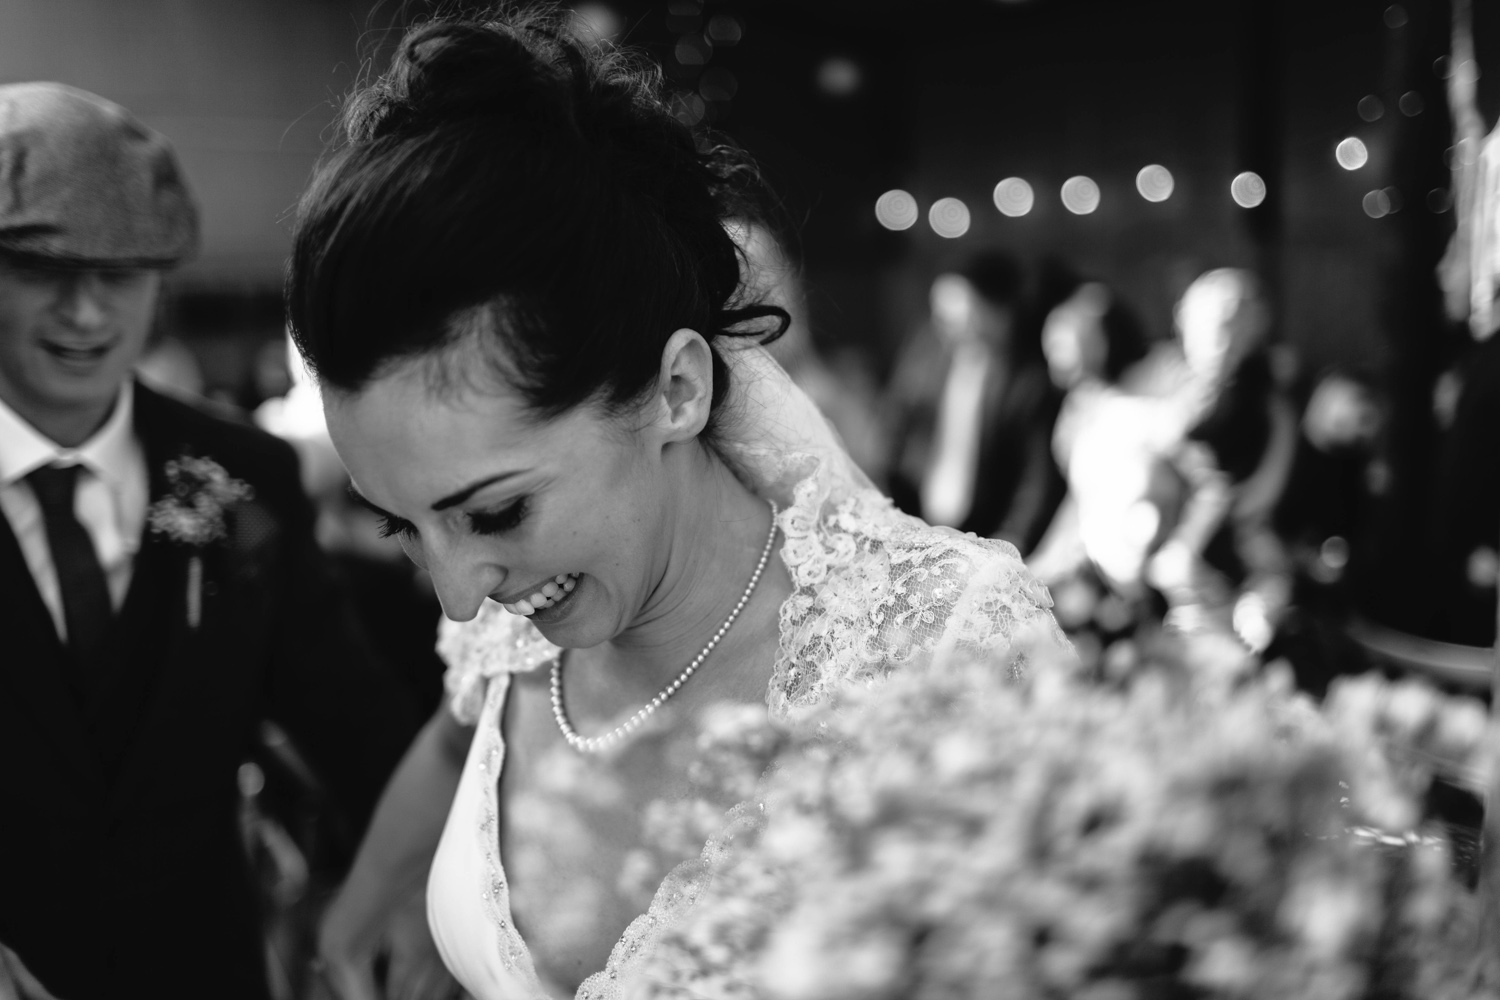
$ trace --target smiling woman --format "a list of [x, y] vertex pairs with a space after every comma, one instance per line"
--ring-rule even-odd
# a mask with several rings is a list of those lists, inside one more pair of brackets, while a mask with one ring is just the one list
[[[301, 205], [287, 297], [295, 339], [321, 384], [330, 433], [361, 497], [431, 576], [447, 617], [442, 640], [453, 704], [431, 722], [398, 773], [321, 938], [330, 974], [352, 994], [368, 983], [385, 905], [429, 865], [429, 919], [441, 952], [458, 979], [479, 999], [564, 992], [607, 997], [624, 961], [650, 947], [650, 927], [682, 897], [680, 879], [669, 879], [656, 902], [624, 875], [641, 849], [645, 804], [678, 795], [696, 763], [691, 715], [719, 700], [759, 706], [779, 718], [929, 654], [942, 643], [1005, 649], [1032, 632], [1058, 642], [1045, 593], [1030, 581], [1011, 546], [930, 527], [897, 513], [855, 468], [821, 416], [757, 342], [785, 329], [785, 311], [750, 299], [725, 219], [754, 220], [754, 172], [740, 156], [704, 145], [667, 108], [656, 73], [631, 55], [576, 36], [554, 15], [428, 22], [406, 35], [388, 72], [347, 103], [343, 141], [320, 168]], [[604, 749], [629, 776], [626, 795], [566, 810], [557, 828], [525, 822], [556, 788], [548, 752], [571, 753], [587, 787]]]

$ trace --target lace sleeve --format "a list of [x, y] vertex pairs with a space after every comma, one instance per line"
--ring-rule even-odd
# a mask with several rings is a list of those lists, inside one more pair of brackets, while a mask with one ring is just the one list
[[929, 525], [896, 511], [886, 499], [871, 491], [853, 495], [830, 510], [796, 505], [781, 520], [788, 539], [782, 555], [798, 589], [782, 608], [782, 639], [768, 705], [775, 717], [822, 703], [831, 693], [851, 684], [877, 680], [894, 669], [947, 648], [992, 653], [1014, 646], [1013, 670], [1023, 669], [1025, 648], [1038, 640], [1068, 648], [1050, 613], [1051, 597], [1026, 569], [1013, 545]]
[[446, 665], [444, 686], [449, 698], [450, 711], [458, 721], [466, 725], [476, 725], [483, 705], [489, 679], [497, 674], [528, 671], [550, 660], [557, 651], [525, 618], [509, 613], [492, 601], [485, 601], [475, 618], [467, 622], [455, 622], [445, 618], [440, 623], [437, 650]]
[[1010, 669], [1017, 676], [1025, 670], [1028, 652], [1046, 648], [1068, 651], [1072, 648], [1053, 617], [1051, 593], [1027, 569], [1016, 550], [1009, 543], [973, 538], [974, 550], [968, 558], [969, 573], [947, 616], [944, 631], [935, 648], [940, 657], [953, 649], [981, 655], [1011, 650]]

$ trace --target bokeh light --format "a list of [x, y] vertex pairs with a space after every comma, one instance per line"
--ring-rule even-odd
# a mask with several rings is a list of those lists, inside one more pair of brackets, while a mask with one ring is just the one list
[[1398, 106], [1401, 112], [1408, 117], [1413, 117], [1422, 113], [1425, 108], [1425, 102], [1420, 94], [1413, 89], [1402, 94], [1398, 101]]
[[624, 27], [624, 21], [620, 14], [605, 3], [589, 0], [576, 5], [571, 13], [575, 30], [599, 40], [609, 41], [618, 37]]
[[1394, 186], [1389, 186], [1383, 189], [1383, 194], [1385, 195], [1389, 213], [1393, 214], [1401, 211], [1404, 205], [1404, 199], [1399, 189]]
[[1236, 204], [1244, 208], [1255, 208], [1264, 202], [1267, 190], [1264, 180], [1256, 173], [1252, 171], [1246, 171], [1237, 175], [1231, 183], [1231, 195]]
[[685, 94], [674, 98], [672, 105], [674, 115], [685, 124], [692, 126], [701, 122], [705, 116], [707, 109], [705, 102], [696, 94]]
[[1434, 214], [1442, 214], [1452, 209], [1453, 199], [1451, 191], [1445, 188], [1434, 188], [1429, 191], [1426, 197], [1427, 208]]
[[1034, 206], [1034, 191], [1028, 182], [1018, 177], [1009, 177], [996, 184], [993, 195], [994, 204], [1001, 213], [1009, 217], [1019, 217], [1028, 214]]
[[899, 189], [894, 189], [886, 192], [877, 199], [875, 209], [877, 221], [885, 228], [896, 231], [910, 229], [919, 218], [919, 209], [915, 198], [909, 192]]
[[701, 26], [703, 12], [702, 5], [696, 0], [678, 0], [667, 4], [666, 28], [676, 35], [698, 31]]
[[1367, 122], [1373, 122], [1381, 118], [1384, 113], [1384, 104], [1378, 96], [1371, 94], [1362, 98], [1357, 105], [1357, 110], [1361, 119]]
[[1396, 29], [1405, 26], [1408, 22], [1408, 15], [1404, 7], [1399, 4], [1392, 4], [1385, 9], [1384, 16], [1384, 22], [1389, 28]]
[[1473, 165], [1478, 160], [1474, 142], [1470, 138], [1466, 137], [1459, 140], [1457, 144], [1446, 149], [1443, 155], [1445, 165], [1451, 169], [1455, 168], [1460, 165], [1467, 166]]
[[705, 100], [722, 102], [732, 100], [738, 90], [738, 82], [733, 73], [722, 67], [711, 67], [705, 71], [700, 79], [698, 89], [700, 94]]
[[730, 47], [736, 45], [743, 38], [743, 26], [741, 22], [731, 15], [719, 14], [711, 18], [706, 29], [706, 37], [713, 45], [721, 47]]
[[1065, 181], [1061, 189], [1061, 200], [1068, 211], [1080, 215], [1090, 214], [1098, 208], [1100, 201], [1100, 190], [1096, 182], [1087, 176], [1079, 175]]
[[1378, 219], [1390, 214], [1391, 208], [1389, 198], [1384, 190], [1372, 190], [1365, 195], [1362, 201], [1362, 206], [1366, 215], [1373, 219]]
[[958, 198], [948, 197], [935, 201], [928, 212], [928, 221], [934, 232], [943, 237], [951, 239], [961, 237], [969, 230], [971, 222], [970, 212], [966, 204]]
[[1340, 166], [1349, 171], [1358, 170], [1368, 162], [1368, 151], [1364, 143], [1358, 137], [1348, 137], [1339, 142], [1335, 151], [1336, 159]]
[[713, 46], [702, 36], [693, 34], [684, 36], [678, 41], [674, 51], [677, 62], [684, 66], [703, 66], [712, 58]]
[[841, 56], [832, 56], [822, 61], [817, 70], [816, 78], [818, 87], [825, 93], [835, 97], [849, 97], [856, 93], [861, 87], [863, 80], [862, 72], [858, 64], [851, 59]]
[[1136, 179], [1137, 190], [1144, 199], [1150, 202], [1162, 202], [1171, 197], [1175, 187], [1174, 178], [1168, 169], [1158, 164], [1152, 164], [1142, 168], [1138, 173]]

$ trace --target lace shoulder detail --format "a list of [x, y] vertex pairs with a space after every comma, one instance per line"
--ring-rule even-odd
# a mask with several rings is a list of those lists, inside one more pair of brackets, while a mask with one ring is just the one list
[[477, 723], [483, 706], [489, 679], [501, 673], [527, 672], [547, 662], [557, 654], [557, 647], [547, 641], [528, 619], [506, 612], [497, 602], [485, 601], [475, 619], [460, 623], [444, 618], [440, 624], [437, 651], [445, 663], [444, 687], [449, 697], [450, 710], [457, 720], [467, 726]]
[[819, 704], [846, 685], [870, 682], [941, 647], [959, 646], [989, 653], [1038, 640], [1068, 647], [1050, 612], [1052, 602], [1047, 590], [1030, 575], [1012, 544], [928, 525], [895, 509], [891, 501], [873, 490], [857, 490], [840, 499], [817, 497], [815, 476], [799, 486], [797, 499], [780, 520], [787, 539], [782, 554], [797, 589], [781, 611], [781, 642], [767, 705], [776, 718]]

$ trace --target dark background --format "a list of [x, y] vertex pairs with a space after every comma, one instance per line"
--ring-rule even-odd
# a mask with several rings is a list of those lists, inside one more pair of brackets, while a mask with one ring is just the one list
[[[1377, 379], [1391, 401], [1393, 488], [1372, 536], [1385, 574], [1414, 575], [1434, 453], [1433, 385], [1468, 345], [1466, 335], [1444, 322], [1433, 269], [1453, 227], [1446, 153], [1453, 141], [1439, 59], [1449, 51], [1449, 0], [924, 0], [611, 0], [577, 5], [613, 15], [621, 41], [647, 48], [688, 98], [683, 105], [755, 155], [782, 201], [788, 239], [803, 260], [814, 342], [863, 351], [878, 373], [888, 368], [898, 343], [925, 316], [927, 283], [942, 268], [983, 246], [1005, 246], [1030, 263], [1053, 255], [1114, 286], [1142, 315], [1152, 337], [1170, 337], [1172, 302], [1196, 273], [1223, 264], [1258, 267], [1274, 292], [1281, 339], [1295, 349], [1305, 379], [1338, 365]], [[279, 292], [293, 206], [329, 134], [338, 100], [404, 25], [433, 5], [353, 0], [7, 0], [0, 4], [0, 81], [53, 78], [115, 98], [175, 141], [204, 210], [204, 251], [176, 276], [164, 325], [193, 348], [211, 393], [248, 407], [265, 391], [255, 360], [282, 337]], [[1474, 3], [1482, 111], [1491, 126], [1500, 108], [1500, 4]], [[874, 201], [893, 187], [913, 193], [924, 216], [912, 229], [893, 233], [876, 224]], [[962, 198], [973, 219], [964, 237], [944, 240], [927, 225], [925, 211], [938, 197]], [[1003, 217], [990, 200], [997, 180], [1023, 176], [1037, 194], [1031, 214]], [[1063, 180], [1088, 174], [1103, 194], [1098, 210], [1082, 217], [1066, 212], [1057, 195]], [[1168, 167], [1177, 184], [1170, 200], [1151, 204], [1135, 193], [1135, 172], [1150, 162]], [[1253, 169], [1268, 183], [1265, 203], [1247, 211], [1229, 197], [1232, 177]], [[1355, 172], [1340, 168], [1333, 149], [1347, 135], [1366, 142], [1370, 162]], [[710, 47], [700, 41], [716, 15], [735, 19], [739, 42]], [[1372, 219], [1362, 200], [1381, 190], [1400, 210]], [[1360, 101], [1373, 94], [1385, 110], [1373, 122], [1360, 116]]]
[[[709, 103], [711, 123], [757, 156], [784, 204], [806, 266], [815, 335], [824, 342], [867, 344], [881, 359], [925, 308], [925, 284], [935, 269], [981, 245], [1000, 244], [1029, 259], [1055, 253], [1122, 289], [1161, 337], [1170, 331], [1170, 304], [1187, 280], [1206, 266], [1260, 264], [1279, 290], [1284, 334], [1312, 368], [1335, 362], [1369, 363], [1392, 350], [1391, 269], [1427, 283], [1425, 255], [1451, 228], [1451, 217], [1429, 212], [1426, 194], [1448, 182], [1442, 155], [1451, 141], [1442, 87], [1432, 64], [1447, 48], [1447, 2], [1408, 0], [1400, 27], [1388, 27], [1387, 3], [1362, 0], [1188, 2], [1133, 0], [803, 0], [799, 2], [615, 0], [623, 41], [651, 50], [683, 88], [696, 88], [706, 71], [733, 74], [733, 98]], [[95, 90], [130, 107], [176, 142], [205, 210], [205, 250], [181, 275], [179, 291], [253, 296], [278, 289], [293, 204], [327, 135], [335, 103], [391, 36], [388, 26], [418, 17], [432, 5], [358, 0], [11, 0], [0, 6], [0, 80], [55, 79]], [[901, 234], [877, 226], [872, 205], [882, 191], [899, 187], [914, 193], [923, 211], [938, 197], [961, 197], [972, 211], [972, 229], [957, 241], [937, 237], [923, 221]], [[733, 16], [744, 28], [739, 44], [714, 48], [703, 67], [681, 65], [674, 49], [717, 14]], [[1020, 220], [1000, 216], [990, 201], [995, 182], [1011, 175], [1027, 178], [1038, 195], [1035, 210]], [[1074, 217], [1056, 197], [1063, 179], [1091, 175], [1103, 191], [1098, 212]], [[1134, 190], [1134, 174], [1148, 162], [1171, 169], [1177, 190], [1164, 204], [1147, 203]], [[1267, 203], [1247, 212], [1229, 198], [1229, 180], [1250, 168], [1268, 181]], [[1369, 165], [1353, 173], [1337, 167], [1333, 146], [1351, 134], [1368, 143]], [[1372, 220], [1360, 207], [1366, 191], [1395, 186], [1403, 210]], [[1476, 13], [1481, 66], [1493, 66], [1495, 10], [1481, 2]], [[858, 74], [853, 91], [837, 95], [819, 84], [832, 59]], [[1500, 70], [1481, 79], [1482, 103], [1493, 121]], [[1386, 113], [1368, 123], [1355, 110], [1366, 94], [1380, 97]], [[1409, 118], [1396, 107], [1406, 91], [1418, 92], [1425, 110]], [[213, 326], [201, 310], [184, 317], [190, 327]], [[238, 324], [265, 327], [275, 312]]]

